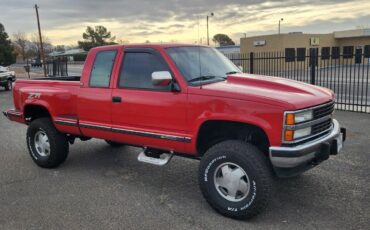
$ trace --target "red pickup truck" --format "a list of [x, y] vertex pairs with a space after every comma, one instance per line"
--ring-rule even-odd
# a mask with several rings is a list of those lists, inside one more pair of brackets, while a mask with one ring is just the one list
[[284, 177], [295, 176], [317, 165], [340, 151], [345, 137], [345, 131], [333, 117], [335, 93], [327, 89], [283, 78], [244, 74], [234, 64], [213, 48], [202, 46], [171, 44], [160, 45], [142, 44], [143, 45], [108, 46], [91, 49], [87, 57], [81, 77], [50, 78], [29, 80], [16, 80], [13, 92], [15, 108], [3, 112], [11, 120], [28, 125], [27, 144], [30, 155], [37, 165], [47, 168], [56, 167], [66, 160], [70, 145], [78, 138], [84, 141], [93, 138], [105, 139], [110, 146], [130, 145], [142, 147], [143, 151], [138, 156], [139, 161], [164, 166], [175, 155], [199, 159], [199, 184], [204, 197], [213, 208], [225, 216], [242, 219], [251, 217], [261, 212], [267, 205], [271, 193], [273, 176]]

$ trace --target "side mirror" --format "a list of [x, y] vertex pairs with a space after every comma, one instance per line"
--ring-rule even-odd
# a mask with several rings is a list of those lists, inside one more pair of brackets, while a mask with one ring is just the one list
[[171, 72], [165, 71], [157, 71], [152, 73], [152, 84], [156, 86], [169, 86], [172, 81], [172, 77], [170, 73]]

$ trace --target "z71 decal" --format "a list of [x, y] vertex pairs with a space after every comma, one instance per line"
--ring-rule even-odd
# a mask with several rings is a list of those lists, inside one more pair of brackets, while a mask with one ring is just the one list
[[41, 95], [41, 93], [30, 93], [28, 97], [28, 99], [39, 99]]

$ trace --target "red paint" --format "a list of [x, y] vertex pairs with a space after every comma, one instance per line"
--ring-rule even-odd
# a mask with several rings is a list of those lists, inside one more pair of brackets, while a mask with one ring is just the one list
[[[281, 146], [283, 111], [300, 109], [324, 103], [334, 99], [334, 94], [330, 90], [291, 80], [246, 74], [238, 74], [230, 75], [226, 81], [196, 87], [188, 85], [172, 61], [165, 52], [164, 48], [172, 46], [186, 46], [184, 45], [130, 45], [124, 46], [134, 48], [151, 48], [157, 50], [164, 57], [181, 89], [181, 92], [169, 92], [147, 91], [136, 89], [121, 89], [116, 87], [124, 53], [123, 46], [111, 46], [95, 48], [90, 51], [84, 66], [80, 82], [25, 80], [17, 80], [13, 91], [14, 97], [15, 110], [23, 113], [28, 105], [34, 105], [41, 106], [48, 110], [54, 121], [59, 118], [71, 122], [76, 121], [76, 127], [58, 124], [54, 124], [59, 131], [66, 133], [119, 141], [134, 145], [153, 147], [196, 155], [196, 141], [199, 129], [204, 122], [211, 120], [220, 120], [240, 122], [255, 125], [263, 129], [267, 135], [271, 146]], [[97, 51], [117, 49], [118, 54], [114, 65], [109, 88], [90, 88], [88, 83], [92, 65]], [[79, 123], [130, 130], [192, 138], [192, 142], [184, 142], [101, 130], [79, 127]], [[122, 97], [122, 103], [116, 104], [112, 103], [112, 96], [118, 96]], [[41, 93], [40, 98], [27, 99], [30, 93]], [[11, 119], [18, 122], [27, 123], [23, 115], [22, 119], [17, 118]]]

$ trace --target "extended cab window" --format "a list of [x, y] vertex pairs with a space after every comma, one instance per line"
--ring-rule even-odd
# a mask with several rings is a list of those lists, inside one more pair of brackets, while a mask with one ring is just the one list
[[112, 70], [115, 59], [116, 53], [118, 53], [114, 50], [109, 50], [111, 51], [102, 51], [98, 52], [95, 58], [90, 77], [90, 87], [93, 87], [108, 88], [109, 86], [111, 75]]
[[123, 67], [122, 65], [119, 81], [119, 88], [136, 88], [140, 89], [161, 90], [169, 90], [171, 86], [157, 86], [153, 85], [151, 76], [153, 72], [160, 71], [169, 71], [169, 69], [161, 57], [150, 53], [142, 52], [127, 52], [124, 54]]

